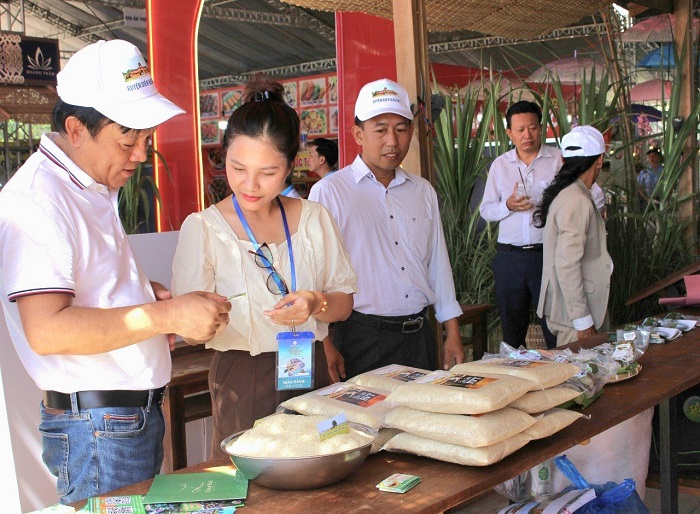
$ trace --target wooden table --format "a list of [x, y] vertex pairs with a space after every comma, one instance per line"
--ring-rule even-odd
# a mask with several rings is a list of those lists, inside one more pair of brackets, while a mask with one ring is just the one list
[[[662, 497], [661, 511], [670, 514], [677, 513], [677, 476], [675, 466], [675, 395], [700, 382], [700, 371], [695, 364], [700, 361], [700, 329], [696, 329], [665, 345], [651, 345], [640, 361], [643, 367], [640, 374], [631, 379], [606, 386], [604, 395], [584, 411], [591, 419], [581, 419], [560, 432], [542, 440], [532, 442], [498, 463], [485, 467], [467, 467], [407, 454], [383, 452], [370, 456], [361, 469], [345, 480], [325, 488], [308, 491], [279, 491], [264, 488], [251, 483], [245, 509], [245, 513], [264, 512], [308, 512], [310, 506], [322, 507], [323, 513], [392, 512], [436, 513], [457, 506], [490, 490], [495, 486], [656, 405], [660, 405]], [[419, 475], [423, 482], [405, 494], [381, 493], [373, 486], [396, 471]], [[185, 468], [179, 472], [193, 472], [231, 463], [224, 458]], [[114, 494], [144, 494], [150, 486], [150, 480], [119, 490]], [[568, 346], [574, 349], [594, 346], [608, 339], [602, 334]]]
[[172, 352], [172, 372], [167, 394], [162, 407], [166, 422], [166, 431], [164, 441], [164, 458], [163, 469], [168, 472], [187, 467], [186, 423], [213, 415], [208, 385], [208, 374], [214, 351], [203, 346], [190, 346], [183, 342]]

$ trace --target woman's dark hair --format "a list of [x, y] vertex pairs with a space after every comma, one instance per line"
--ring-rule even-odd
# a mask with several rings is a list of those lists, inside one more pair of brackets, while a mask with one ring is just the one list
[[335, 142], [325, 138], [317, 138], [308, 142], [308, 146], [315, 146], [318, 154], [326, 159], [326, 163], [331, 169], [335, 169], [338, 159], [338, 147]]
[[[95, 138], [102, 128], [112, 123], [117, 123], [102, 114], [94, 108], [90, 107], [77, 106], [66, 103], [59, 99], [54, 107], [52, 114], [52, 130], [62, 134], [66, 134], [65, 123], [68, 117], [74, 117], [80, 121], [87, 129], [92, 138]], [[117, 124], [123, 134], [137, 129], [133, 129]]]
[[223, 140], [223, 145], [225, 152], [236, 136], [242, 135], [256, 139], [263, 138], [269, 139], [274, 145], [286, 158], [290, 166], [294, 161], [300, 145], [300, 122], [296, 111], [284, 102], [284, 88], [280, 83], [258, 74], [247, 84], [243, 97], [245, 102], [232, 113], [228, 121]]
[[556, 196], [565, 188], [573, 183], [584, 173], [592, 167], [600, 156], [584, 156], [582, 157], [570, 157], [564, 159], [564, 163], [560, 170], [554, 178], [552, 182], [544, 191], [541, 206], [533, 213], [533, 223], [535, 227], [541, 228], [545, 226], [549, 209]]

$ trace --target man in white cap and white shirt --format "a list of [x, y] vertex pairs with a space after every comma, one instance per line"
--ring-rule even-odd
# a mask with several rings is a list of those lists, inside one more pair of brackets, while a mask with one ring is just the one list
[[78, 501], [153, 477], [160, 469], [163, 457], [164, 418], [160, 406], [172, 373], [169, 349], [175, 334], [194, 339], [208, 339], [226, 327], [231, 303], [215, 293], [194, 292], [174, 299], [163, 285], [149, 282], [137, 264], [118, 217], [117, 192], [146, 158], [151, 136], [159, 124], [184, 111], [159, 94], [140, 51], [128, 42], [116, 40], [97, 42], [77, 52], [57, 76], [59, 100], [53, 111], [54, 132], [42, 135], [39, 148], [0, 191], [0, 281], [3, 290], [2, 301], [9, 332], [23, 364], [44, 395], [40, 428], [43, 438], [43, 461], [57, 478], [57, 491], [62, 503]]
[[405, 172], [400, 166], [408, 151], [414, 127], [409, 98], [405, 89], [392, 80], [382, 79], [367, 84], [360, 90], [355, 107], [355, 123], [351, 129], [355, 142], [363, 148], [352, 164], [316, 183], [308, 199], [321, 202], [335, 217], [358, 278], [358, 289], [354, 299], [354, 309], [348, 320], [334, 324], [333, 344], [324, 341], [331, 377], [350, 377], [391, 363], [432, 370], [437, 364], [435, 336], [426, 318], [427, 306], [434, 305], [437, 322], [443, 323], [447, 333], [444, 349], [444, 364], [446, 368], [465, 359], [457, 319], [462, 311], [456, 299], [454, 284], [435, 192], [429, 182], [419, 176]]
[[562, 137], [561, 144], [563, 165], [551, 184], [544, 190], [542, 203], [533, 216], [535, 227], [544, 227], [543, 240], [543, 272], [537, 314], [545, 318], [549, 328], [556, 337], [558, 346], [594, 335], [600, 330], [607, 330], [607, 307], [612, 269], [612, 261], [607, 250], [605, 224], [594, 202], [591, 190], [602, 168], [605, 151], [605, 144], [602, 134], [592, 126], [578, 126]]

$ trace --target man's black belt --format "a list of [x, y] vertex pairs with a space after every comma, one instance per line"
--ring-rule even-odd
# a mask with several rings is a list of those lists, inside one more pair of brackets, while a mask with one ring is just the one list
[[[96, 390], [92, 391], [81, 391], [76, 393], [78, 406], [79, 409], [89, 409], [115, 407], [147, 407], [149, 398], [150, 390]], [[72, 410], [71, 399], [71, 394], [54, 391], [44, 391], [44, 404], [45, 408], [68, 410]], [[165, 396], [166, 386], [153, 390], [152, 405], [162, 404]]]
[[425, 321], [425, 315], [428, 308], [424, 308], [421, 312], [407, 316], [381, 316], [366, 314], [353, 310], [348, 320], [350, 321], [380, 329], [405, 333], [415, 333], [422, 329]]
[[518, 246], [507, 244], [501, 243], [497, 243], [497, 249], [507, 251], [533, 252], [542, 251], [543, 249], [543, 244], [535, 244], [522, 246]]

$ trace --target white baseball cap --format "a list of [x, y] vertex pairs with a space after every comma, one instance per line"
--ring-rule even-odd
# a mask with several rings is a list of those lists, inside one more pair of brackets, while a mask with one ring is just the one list
[[102, 40], [83, 48], [72, 56], [64, 68], [57, 76], [57, 92], [60, 99], [68, 104], [84, 107], [92, 107], [111, 120], [125, 127], [133, 129], [145, 129], [154, 127], [185, 111], [168, 100], [157, 91], [145, 60], [137, 47], [123, 40], [106, 41]]
[[570, 157], [597, 156], [605, 153], [605, 142], [603, 136], [600, 131], [591, 126], [575, 126], [570, 132], [562, 137], [561, 144], [562, 157], [566, 158]]
[[358, 95], [355, 106], [355, 116], [361, 121], [365, 121], [376, 116], [387, 113], [392, 113], [400, 115], [410, 120], [414, 120], [407, 91], [400, 84], [388, 79], [381, 79], [369, 83], [363, 86]]

